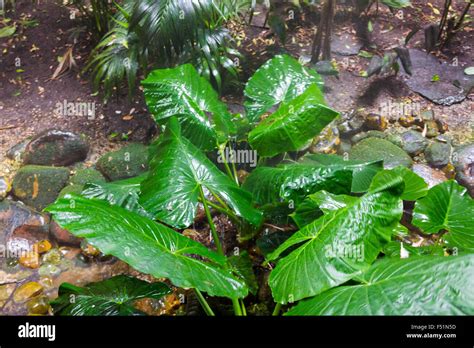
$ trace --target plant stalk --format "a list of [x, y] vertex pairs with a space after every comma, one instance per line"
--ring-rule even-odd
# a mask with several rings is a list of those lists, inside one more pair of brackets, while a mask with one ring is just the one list
[[241, 306], [240, 305], [239, 299], [235, 298], [232, 299], [232, 300], [234, 311], [236, 316], [241, 316], [243, 315]]
[[219, 239], [217, 231], [213, 222], [212, 218], [203, 190], [201, 186], [199, 186], [200, 194], [202, 203], [204, 207], [205, 212], [211, 231], [217, 250], [219, 254], [224, 255], [223, 249]]
[[272, 316], [278, 316], [280, 312], [282, 305], [281, 303], [276, 303], [275, 307], [272, 313]]
[[207, 316], [215, 316], [214, 312], [213, 312], [208, 303], [202, 294], [198, 289], [194, 289], [194, 290], [199, 302], [204, 310]]

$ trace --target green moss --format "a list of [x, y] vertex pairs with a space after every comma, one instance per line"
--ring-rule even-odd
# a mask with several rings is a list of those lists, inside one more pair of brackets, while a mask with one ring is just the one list
[[128, 145], [117, 151], [107, 153], [100, 158], [96, 166], [99, 171], [107, 178], [112, 181], [134, 177], [144, 173], [148, 168], [148, 148], [142, 144], [135, 143]]

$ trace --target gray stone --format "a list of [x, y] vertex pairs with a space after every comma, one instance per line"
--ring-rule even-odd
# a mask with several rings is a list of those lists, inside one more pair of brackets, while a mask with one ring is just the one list
[[436, 169], [424, 164], [417, 163], [412, 166], [413, 172], [423, 178], [430, 188], [448, 180], [445, 174], [440, 170]]
[[428, 146], [425, 151], [425, 157], [427, 161], [431, 166], [436, 167], [444, 167], [449, 163], [451, 155], [451, 148], [450, 144], [437, 142], [434, 142]]
[[455, 149], [452, 156], [454, 165], [456, 170], [456, 178], [459, 183], [467, 188], [471, 196], [474, 197], [474, 143], [470, 143], [459, 147]]
[[33, 138], [28, 144], [23, 155], [24, 164], [48, 165], [61, 166], [67, 166], [80, 161], [84, 160], [87, 156], [89, 149], [88, 143], [80, 136], [71, 132], [67, 132], [59, 130], [51, 129], [40, 133]]
[[144, 173], [148, 168], [148, 149], [144, 144], [134, 143], [124, 147], [117, 151], [106, 153], [100, 158], [96, 165], [97, 169], [107, 178], [112, 181], [134, 177]]
[[409, 155], [414, 156], [418, 155], [424, 151], [428, 144], [428, 140], [420, 133], [416, 131], [410, 130], [401, 135], [402, 147]]
[[412, 163], [412, 159], [410, 157], [404, 150], [388, 141], [388, 140], [371, 137], [363, 140], [354, 145], [349, 153], [350, 159], [367, 161], [380, 160], [384, 160], [384, 168], [390, 169], [400, 165], [407, 167], [411, 167]]
[[65, 187], [69, 177], [69, 172], [68, 168], [31, 165], [27, 165], [19, 169], [13, 180], [13, 194], [20, 200], [26, 204], [33, 207], [37, 210], [41, 210], [51, 203], [55, 201], [62, 188]]

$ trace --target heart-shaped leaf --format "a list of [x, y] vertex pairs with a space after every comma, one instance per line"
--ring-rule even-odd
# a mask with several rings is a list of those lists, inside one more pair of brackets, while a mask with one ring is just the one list
[[140, 202], [144, 208], [160, 221], [177, 228], [186, 228], [193, 223], [197, 210], [201, 190], [207, 190], [213, 195], [219, 197], [224, 202], [240, 217], [256, 226], [260, 225], [262, 218], [262, 214], [252, 206], [252, 198], [250, 194], [237, 186], [235, 182], [218, 169], [198, 148], [185, 138], [180, 136], [179, 124], [172, 117], [164, 135], [150, 147], [150, 175], [141, 183], [141, 193]]
[[371, 184], [373, 178], [379, 171], [383, 170], [383, 161], [369, 161], [369, 162], [353, 160], [347, 160], [340, 156], [323, 154], [307, 154], [300, 159], [299, 162], [304, 163], [310, 163], [319, 166], [336, 169], [351, 170], [353, 174], [351, 191], [354, 192], [366, 192]]
[[370, 192], [342, 208], [335, 210], [330, 210], [321, 217], [294, 234], [276, 250], [268, 256], [268, 260], [276, 260], [282, 252], [294, 245], [298, 245], [297, 249], [277, 262], [276, 266], [270, 275], [269, 282], [275, 301], [283, 304], [296, 301], [300, 299], [313, 296], [347, 281], [360, 274], [374, 262], [384, 245], [389, 242], [396, 226], [401, 217], [403, 209], [402, 202], [400, 198], [403, 188], [403, 181], [398, 178], [389, 186], [381, 187]]
[[107, 201], [112, 205], [120, 206], [128, 210], [144, 216], [150, 216], [139, 203], [140, 187], [142, 181], [146, 178], [148, 174], [142, 174], [142, 175], [128, 179], [110, 182], [108, 183], [90, 183], [86, 184], [81, 194], [84, 198], [95, 198]]
[[384, 180], [388, 185], [394, 179], [398, 176], [398, 177], [402, 178], [405, 184], [404, 187], [404, 191], [401, 197], [404, 200], [410, 201], [414, 201], [425, 196], [428, 191], [428, 186], [424, 180], [414, 172], [403, 166], [399, 166], [389, 170], [385, 170], [382, 172], [380, 172], [374, 177], [371, 185], [375, 187], [379, 187], [384, 185]]
[[[157, 278], [168, 278], [176, 286], [186, 288], [196, 288], [207, 293], [212, 296], [222, 296], [231, 298], [246, 297], [248, 290], [244, 282], [233, 276], [231, 272], [224, 267], [225, 258], [200, 244], [163, 225], [117, 206], [112, 206], [103, 200], [89, 199], [78, 196], [69, 195], [57, 201], [45, 210], [52, 213], [55, 221], [61, 226], [77, 236], [86, 238], [89, 243], [97, 248], [107, 255], [112, 255], [127, 263], [140, 272], [152, 275]], [[212, 262], [203, 262], [188, 255], [197, 255], [207, 259]]]
[[474, 201], [468, 194], [466, 189], [458, 184], [454, 180], [450, 180], [437, 185], [431, 188], [425, 197], [416, 202], [412, 223], [427, 233], [437, 233], [444, 230], [449, 231], [443, 237], [449, 246], [471, 251], [474, 251]]
[[343, 286], [332, 289], [310, 299], [302, 301], [288, 312], [287, 315], [472, 315], [474, 311], [474, 277], [468, 275], [474, 274], [474, 255], [470, 254], [462, 256], [441, 257], [437, 256], [421, 256], [404, 259], [387, 258], [376, 263], [359, 278], [361, 285]]
[[171, 289], [163, 282], [150, 283], [125, 275], [119, 275], [100, 282], [91, 283], [82, 288], [69, 283], [62, 283], [59, 289], [58, 297], [51, 303], [54, 309], [55, 315], [88, 316], [144, 315], [145, 314], [133, 307], [134, 301], [145, 298], [159, 299], [168, 294], [171, 293]]
[[[278, 55], [266, 62], [263, 66], [259, 68], [249, 80], [245, 88], [244, 94], [246, 98], [245, 104], [249, 121], [254, 124], [259, 122], [260, 116], [266, 112], [284, 102], [287, 103], [303, 93], [311, 85], [315, 84], [321, 89], [323, 85], [322, 77], [315, 71], [304, 67], [295, 59], [287, 55]], [[324, 100], [320, 98], [319, 103], [324, 105]], [[318, 95], [322, 98], [321, 94]]]
[[292, 202], [296, 205], [304, 199], [308, 195], [320, 190], [324, 190], [336, 193], [349, 193], [351, 189], [351, 185], [352, 171], [336, 167], [336, 168], [316, 166], [310, 163], [296, 163], [273, 167], [257, 167], [249, 176], [244, 183], [243, 187], [251, 193], [256, 202], [262, 204], [284, 202]]
[[227, 109], [225, 104], [220, 101], [217, 94], [207, 80], [200, 76], [192, 65], [187, 64], [171, 69], [160, 69], [152, 71], [142, 83], [147, 104], [156, 121], [162, 124], [170, 117], [177, 116], [182, 127], [183, 135], [198, 147], [205, 151], [215, 149], [217, 144], [225, 143], [229, 135], [235, 133], [235, 128], [231, 120], [231, 116]]
[[259, 123], [260, 124], [249, 133], [248, 140], [252, 148], [256, 150], [259, 155], [265, 157], [271, 157], [287, 151], [294, 151], [298, 150], [302, 147], [312, 138], [321, 132], [321, 130], [337, 117], [338, 113], [324, 105], [322, 94], [317, 85], [313, 84], [308, 87], [305, 92], [288, 102], [282, 103], [277, 111]]

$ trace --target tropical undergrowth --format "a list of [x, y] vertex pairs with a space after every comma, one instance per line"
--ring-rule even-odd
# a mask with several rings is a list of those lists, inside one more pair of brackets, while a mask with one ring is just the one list
[[[246, 114], [231, 114], [209, 82], [190, 64], [152, 71], [142, 83], [149, 110], [163, 131], [151, 146], [149, 153], [149, 172], [142, 176], [117, 182], [87, 185], [81, 195], [68, 195], [46, 208], [58, 224], [102, 251], [127, 263], [140, 272], [168, 280], [175, 288], [192, 289], [207, 315], [216, 314], [209, 298], [227, 298], [236, 315], [247, 315], [248, 305], [258, 303], [258, 289], [269, 286], [274, 305], [271, 309], [274, 315], [367, 315], [438, 315], [474, 313], [474, 280], [470, 275], [474, 270], [474, 203], [464, 188], [453, 181], [447, 181], [431, 188], [416, 174], [404, 166], [385, 171], [382, 161], [361, 162], [334, 155], [312, 154], [305, 151], [312, 139], [338, 117], [338, 113], [326, 105], [323, 93], [323, 80], [315, 71], [305, 68], [290, 56], [280, 55], [268, 61], [250, 78], [244, 90]], [[54, 304], [56, 314], [78, 315], [87, 314], [137, 314], [130, 304], [134, 298], [163, 296], [171, 290], [162, 283], [138, 283], [130, 278], [112, 279], [108, 283], [79, 288], [64, 283]], [[224, 155], [229, 147], [256, 151], [259, 163], [242, 183], [237, 173], [243, 165]], [[192, 227], [199, 210], [204, 211], [214, 246], [210, 248], [180, 233], [184, 229]], [[214, 217], [226, 215], [237, 229], [239, 245], [237, 252], [224, 250]], [[263, 282], [256, 279], [256, 267], [270, 275]], [[409, 237], [415, 232], [426, 244], [413, 243]], [[72, 304], [66, 300], [72, 292], [82, 299]], [[98, 310], [90, 312], [83, 309], [96, 301]], [[105, 295], [110, 287], [120, 288], [118, 300], [115, 292]]]

